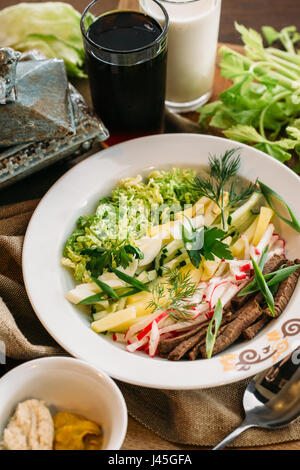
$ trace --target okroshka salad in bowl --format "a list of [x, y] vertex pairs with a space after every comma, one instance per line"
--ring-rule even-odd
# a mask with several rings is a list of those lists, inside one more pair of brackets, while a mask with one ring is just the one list
[[187, 134], [166, 134], [135, 139], [98, 152], [74, 167], [52, 187], [39, 204], [28, 226], [23, 248], [23, 270], [26, 289], [36, 314], [49, 333], [66, 351], [122, 381], [143, 386], [165, 389], [195, 389], [212, 387], [241, 380], [270, 367], [299, 346], [300, 333], [298, 263], [300, 248], [299, 224], [300, 214], [298, 197], [300, 190], [300, 178], [281, 163], [246, 145], [211, 136]]
[[76, 228], [65, 241], [61, 261], [63, 267], [72, 273], [74, 285], [66, 294], [66, 299], [81, 310], [88, 318], [92, 331], [110, 341], [116, 343], [129, 354], [139, 353], [153, 358], [158, 357], [171, 361], [192, 361], [212, 358], [242, 339], [250, 341], [272, 321], [284, 312], [296, 288], [300, 272], [300, 261], [294, 256], [289, 258], [285, 235], [287, 229], [299, 237], [300, 225], [284, 197], [260, 179], [259, 170], [251, 182], [240, 175], [242, 148], [233, 147], [224, 151], [208, 155], [208, 166], [185, 166], [151, 170], [143, 174], [131, 174], [121, 179], [110, 193], [99, 199], [93, 213], [83, 213], [77, 220]]

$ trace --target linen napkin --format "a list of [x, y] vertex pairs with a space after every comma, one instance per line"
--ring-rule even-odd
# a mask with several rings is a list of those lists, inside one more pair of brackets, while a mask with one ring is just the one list
[[[157, 390], [135, 386], [119, 382], [118, 383], [125, 397], [130, 415], [164, 439], [181, 444], [204, 446], [214, 446], [239, 424], [243, 418], [242, 399], [244, 391], [250, 379], [217, 388], [189, 391], [177, 391]], [[7, 356], [15, 359], [26, 360], [45, 356], [67, 354], [55, 343], [42, 326], [34, 313], [27, 297], [23, 282], [21, 265], [22, 249], [24, 234], [33, 211], [39, 200], [30, 201], [0, 208], [0, 340], [5, 343]], [[258, 446], [300, 439], [300, 419], [293, 424], [279, 430], [270, 431], [255, 429], [248, 430], [234, 441], [231, 445], [236, 447], [243, 446]]]

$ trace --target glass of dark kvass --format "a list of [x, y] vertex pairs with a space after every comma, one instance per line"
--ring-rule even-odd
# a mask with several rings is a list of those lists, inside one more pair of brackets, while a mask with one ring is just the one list
[[103, 0], [94, 0], [85, 10], [81, 19], [81, 28], [84, 42], [87, 68], [93, 104], [95, 111], [101, 117], [111, 133], [110, 144], [133, 138], [162, 132], [166, 86], [167, 44], [169, 21], [168, 15], [164, 7], [156, 0], [147, 0], [147, 4], [151, 3], [151, 11], [153, 15], [146, 14], [143, 8], [144, 0], [136, 0], [136, 7], [132, 8], [134, 1], [130, 1], [131, 8], [127, 8], [127, 1]]

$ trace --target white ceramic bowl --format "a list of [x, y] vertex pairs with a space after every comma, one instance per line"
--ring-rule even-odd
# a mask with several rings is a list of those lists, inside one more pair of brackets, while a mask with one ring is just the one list
[[[249, 146], [221, 138], [192, 134], [166, 134], [141, 138], [116, 145], [98, 153], [80, 163], [62, 177], [50, 190], [39, 204], [30, 222], [25, 238], [23, 254], [23, 271], [27, 292], [36, 314], [50, 334], [71, 354], [105, 371], [114, 378], [137, 385], [167, 389], [192, 389], [212, 387], [241, 380], [268, 368], [298, 347], [300, 340], [300, 282], [283, 315], [270, 323], [251, 341], [239, 342], [212, 359], [174, 362], [159, 358], [152, 358], [141, 352], [134, 354], [127, 352], [123, 346], [93, 332], [88, 317], [77, 307], [66, 300], [65, 295], [75, 284], [73, 276], [60, 262], [65, 241], [74, 229], [79, 216], [93, 213], [100, 198], [108, 196], [122, 178], [139, 175], [147, 175], [153, 169], [169, 169], [173, 167], [198, 168], [202, 165], [207, 165], [209, 154], [219, 155], [230, 149], [239, 147], [241, 155], [240, 175], [253, 181], [258, 177], [282, 196], [300, 221], [300, 178], [288, 168], [273, 158]], [[275, 230], [284, 235], [287, 242], [287, 255], [292, 259], [300, 256], [300, 235], [281, 221], [277, 221]]]
[[121, 448], [126, 434], [127, 426], [127, 410], [124, 398], [115, 383], [104, 373], [82, 361], [76, 359], [64, 357], [48, 357], [27, 362], [15, 368], [3, 376], [0, 380], [0, 439], [6, 426], [18, 403], [31, 398], [43, 400], [53, 413], [60, 411], [74, 412], [102, 425], [104, 438], [103, 450], [117, 450]]

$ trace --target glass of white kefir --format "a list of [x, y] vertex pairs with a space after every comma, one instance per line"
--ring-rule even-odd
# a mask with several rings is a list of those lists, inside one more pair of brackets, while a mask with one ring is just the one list
[[[212, 94], [219, 29], [221, 6], [221, 0], [158, 0], [165, 6], [170, 18], [167, 76], [167, 83], [166, 104], [169, 110], [175, 112], [182, 112], [193, 111], [207, 102]], [[140, 5], [143, 10], [153, 16], [151, 9], [151, 2], [147, 0], [140, 0]], [[157, 18], [158, 22], [163, 19]]]

